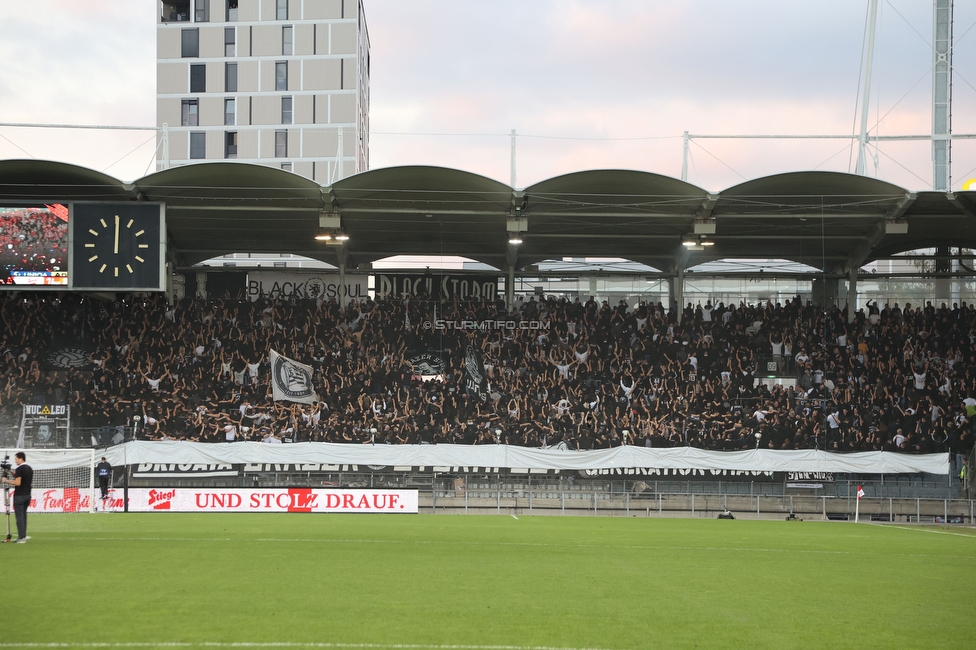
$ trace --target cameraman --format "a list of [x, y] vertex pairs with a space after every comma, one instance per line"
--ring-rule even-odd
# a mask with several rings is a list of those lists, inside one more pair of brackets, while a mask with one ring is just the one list
[[27, 511], [31, 498], [31, 491], [33, 472], [32, 468], [26, 464], [26, 457], [24, 452], [16, 452], [15, 457], [16, 468], [12, 479], [5, 477], [0, 478], [0, 483], [14, 485], [14, 502], [15, 516], [18, 533], [17, 543], [26, 543], [27, 537]]

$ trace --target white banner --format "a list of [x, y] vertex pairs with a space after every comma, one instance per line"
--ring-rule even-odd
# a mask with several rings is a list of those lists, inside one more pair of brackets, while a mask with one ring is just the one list
[[348, 298], [361, 300], [368, 297], [367, 276], [346, 274], [344, 285], [340, 285], [338, 273], [301, 273], [250, 271], [247, 277], [247, 298], [252, 301], [262, 298], [281, 299], [313, 299], [338, 300], [343, 289]]
[[289, 401], [310, 404], [318, 401], [318, 396], [313, 389], [312, 382], [313, 369], [309, 366], [289, 359], [272, 350], [270, 354], [271, 375], [274, 401]]
[[689, 447], [663, 449], [627, 446], [603, 450], [568, 451], [496, 445], [366, 445], [323, 443], [309, 443], [270, 445], [257, 442], [216, 443], [136, 441], [110, 447], [104, 453], [112, 465], [147, 463], [214, 464], [261, 463], [285, 464], [306, 463], [365, 465], [446, 467], [459, 466], [574, 470], [614, 468], [660, 468], [759, 471], [790, 471], [888, 474], [921, 472], [946, 475], [949, 471], [948, 453], [914, 454], [891, 452], [832, 453], [816, 450], [784, 450], [710, 451]]
[[129, 490], [129, 511], [134, 512], [287, 512], [310, 513], [379, 513], [414, 514], [418, 512], [418, 494], [417, 490], [329, 489], [295, 488], [239, 489], [177, 488], [141, 488]]
[[[135, 441], [113, 446], [100, 453], [114, 466], [148, 463], [165, 464], [297, 464], [368, 465], [422, 467], [485, 467], [574, 470], [633, 468], [814, 472], [891, 474], [920, 472], [946, 475], [949, 471], [948, 453], [912, 454], [891, 452], [832, 453], [816, 450], [792, 450], [708, 451], [690, 447], [662, 449], [627, 446], [604, 450], [568, 451], [495, 445], [366, 445], [323, 443], [308, 443], [273, 445], [256, 442], [215, 443]], [[79, 466], [94, 467], [92, 450], [27, 450], [28, 462], [35, 470]], [[12, 455], [15, 449], [0, 452]]]

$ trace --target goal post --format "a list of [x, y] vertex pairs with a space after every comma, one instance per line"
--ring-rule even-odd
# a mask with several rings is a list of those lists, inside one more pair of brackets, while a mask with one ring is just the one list
[[[26, 456], [26, 462], [33, 469], [32, 498], [30, 512], [94, 512], [96, 507], [96, 496], [94, 470], [96, 449], [45, 449], [29, 448], [23, 450]], [[9, 457], [11, 464], [14, 464], [14, 454], [21, 449], [0, 449], [0, 457]]]

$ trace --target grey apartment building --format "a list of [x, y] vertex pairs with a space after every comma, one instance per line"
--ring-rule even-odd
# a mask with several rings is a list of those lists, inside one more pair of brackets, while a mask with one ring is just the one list
[[157, 33], [157, 126], [163, 128], [156, 168], [219, 160], [230, 160], [271, 166], [296, 173], [324, 184], [368, 169], [369, 99], [369, 41], [362, 0], [160, 0]]

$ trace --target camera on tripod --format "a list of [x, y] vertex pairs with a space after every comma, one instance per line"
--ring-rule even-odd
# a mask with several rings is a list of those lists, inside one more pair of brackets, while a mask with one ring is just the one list
[[9, 473], [12, 468], [9, 455], [8, 453], [0, 463], [0, 472], [2, 472], [2, 478], [9, 478]]

